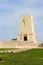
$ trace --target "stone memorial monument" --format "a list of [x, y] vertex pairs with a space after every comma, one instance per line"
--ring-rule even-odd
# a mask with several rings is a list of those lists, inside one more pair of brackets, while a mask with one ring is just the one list
[[19, 41], [32, 43], [36, 42], [35, 37], [34, 27], [33, 22], [33, 17], [30, 15], [22, 15], [20, 21], [20, 26], [18, 36], [17, 40]]

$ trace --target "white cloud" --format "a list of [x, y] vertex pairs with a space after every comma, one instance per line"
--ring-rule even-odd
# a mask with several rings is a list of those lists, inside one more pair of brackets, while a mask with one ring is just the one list
[[[26, 8], [27, 7], [17, 6], [17, 5], [12, 5], [12, 7], [10, 5], [7, 5], [7, 8], [5, 7], [6, 10], [8, 8], [8, 10], [10, 10], [10, 11], [6, 12], [3, 13], [4, 15], [2, 15], [2, 19], [1, 19], [1, 22], [4, 22], [0, 24], [1, 25], [3, 24], [4, 25], [14, 26], [16, 23], [15, 22], [17, 22], [18, 25], [18, 22], [17, 21], [19, 21], [20, 16], [24, 14], [32, 14], [35, 19], [35, 21], [37, 17], [39, 17], [39, 16], [43, 16], [43, 13], [42, 12], [43, 12], [43, 9], [42, 8]], [[9, 9], [9, 8], [11, 8]], [[1, 17], [1, 16], [0, 16]], [[37, 23], [38, 23], [38, 22]]]
[[[17, 25], [19, 21], [21, 15], [23, 15], [23, 14], [32, 14], [36, 23], [37, 22], [38, 25], [38, 22], [37, 22], [38, 21], [37, 18], [39, 18], [40, 17], [43, 16], [43, 13], [42, 12], [43, 12], [43, 7], [40, 7], [40, 8], [35, 8], [35, 7], [25, 7], [25, 6], [21, 6], [20, 4], [18, 5], [18, 4], [14, 4], [12, 5], [7, 3], [8, 2], [8, 0], [3, 0], [0, 2], [1, 4], [0, 4], [0, 7], [2, 7], [2, 9], [4, 9], [5, 11], [2, 12], [2, 13], [0, 13], [1, 14], [0, 17], [1, 17], [0, 21], [1, 22], [0, 25], [14, 26], [14, 25]], [[37, 4], [37, 2], [39, 2], [39, 0], [24, 0], [25, 2], [23, 2], [25, 5], [28, 6], [28, 5], [32, 5], [36, 3]], [[17, 24], [15, 22], [17, 22]], [[3, 5], [1, 6], [1, 5]], [[20, 5], [20, 6], [19, 5]]]

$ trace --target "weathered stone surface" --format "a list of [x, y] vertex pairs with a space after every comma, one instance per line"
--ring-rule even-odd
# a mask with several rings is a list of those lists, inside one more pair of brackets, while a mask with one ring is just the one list
[[28, 41], [30, 43], [36, 42], [35, 37], [34, 27], [33, 23], [33, 19], [31, 15], [25, 15], [21, 16], [21, 17], [20, 21], [21, 19], [20, 24], [20, 26], [18, 36], [18, 40], [21, 41]]

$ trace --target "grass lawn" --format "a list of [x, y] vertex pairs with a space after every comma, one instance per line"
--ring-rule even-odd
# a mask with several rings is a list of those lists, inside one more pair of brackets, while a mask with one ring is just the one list
[[0, 61], [0, 65], [43, 65], [43, 49], [33, 49], [29, 50], [17, 53], [13, 54], [14, 53], [9, 54], [11, 53], [6, 53], [8, 54], [4, 53], [2, 53], [4, 54], [0, 53], [0, 59], [1, 59], [5, 60], [3, 61], [4, 62]]

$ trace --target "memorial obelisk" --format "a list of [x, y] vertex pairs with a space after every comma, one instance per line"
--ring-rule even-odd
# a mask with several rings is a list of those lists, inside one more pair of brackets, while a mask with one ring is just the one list
[[31, 43], [36, 42], [35, 37], [34, 27], [33, 22], [33, 17], [30, 15], [22, 15], [20, 21], [21, 19], [20, 24], [20, 26], [18, 36], [18, 40], [24, 42], [25, 41]]

